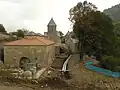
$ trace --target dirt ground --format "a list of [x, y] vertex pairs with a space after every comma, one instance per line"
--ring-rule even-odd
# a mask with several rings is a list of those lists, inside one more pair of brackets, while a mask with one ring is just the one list
[[24, 87], [12, 87], [4, 86], [0, 86], [0, 90], [34, 90], [30, 88], [24, 88], [26, 87], [22, 88]]
[[[90, 86], [95, 85], [96, 85], [96, 81], [99, 80], [106, 80], [107, 83], [110, 82], [111, 86], [114, 84], [115, 87], [117, 86], [120, 86], [119, 83], [120, 85], [120, 80], [118, 79], [112, 79], [114, 78], [104, 76], [95, 72], [93, 72], [89, 70], [87, 70], [84, 66], [84, 64], [80, 63], [79, 60], [79, 55], [77, 54], [78, 55], [73, 55], [68, 64], [68, 70], [70, 70], [69, 75], [72, 77], [69, 79], [67, 79], [63, 77], [61, 77], [57, 75], [57, 77], [46, 77], [42, 79], [39, 81], [37, 82], [39, 83], [32, 82], [28, 80], [26, 81], [27, 80], [23, 80], [7, 78], [0, 77], [0, 90], [82, 90], [83, 87], [87, 87], [85, 86], [88, 85], [89, 82], [93, 82], [89, 84]], [[61, 66], [63, 62], [64, 61], [59, 59], [57, 62], [55, 62], [53, 66], [58, 69], [61, 69]], [[83, 90], [85, 90], [93, 90], [93, 87], [89, 87], [87, 88]], [[97, 88], [96, 90], [108, 90], [108, 89], [104, 88], [102, 89]], [[102, 86], [104, 83], [105, 86], [106, 83], [101, 82], [103, 83], [103, 84], [99, 84], [99, 86], [104, 87]], [[120, 90], [120, 89], [114, 89], [114, 87], [111, 88], [113, 89], [109, 89], [110, 90]], [[61, 73], [60, 71], [56, 71], [57, 73]], [[115, 82], [117, 82], [116, 86], [115, 85]]]
[[75, 90], [73, 88], [75, 87], [70, 87], [65, 81], [60, 79], [60, 78], [55, 77], [51, 78], [52, 77], [46, 77], [42, 79], [37, 81], [36, 83], [35, 80], [30, 81], [32, 80], [25, 80], [10, 78], [5, 78], [1, 77], [3, 78], [0, 77], [0, 90]]
[[[108, 77], [103, 75], [99, 73], [94, 72], [87, 69], [85, 67], [83, 63], [80, 63], [79, 59], [79, 55], [77, 54], [78, 55], [73, 55], [68, 64], [68, 70], [70, 70], [71, 78], [72, 79], [66, 80], [68, 84], [80, 87], [83, 86], [84, 86], [90, 83], [90, 84], [94, 83], [92, 84], [99, 86], [97, 87], [102, 86], [100, 87], [104, 86], [102, 87], [113, 88], [109, 90], [120, 90], [120, 79], [116, 78]], [[114, 89], [114, 88], [118, 87], [117, 88], [119, 87], [119, 89]], [[106, 88], [104, 89], [100, 89], [103, 90], [107, 90]], [[90, 90], [89, 88], [88, 90]], [[100, 90], [99, 88], [98, 90]]]
[[65, 60], [66, 60], [68, 56], [66, 55], [60, 55], [58, 58], [57, 56], [53, 63], [51, 67], [57, 69], [61, 69]]
[[[11, 76], [6, 73], [3, 74], [5, 74], [4, 76], [1, 72], [0, 74], [0, 90], [71, 90], [66, 82], [62, 80], [58, 77], [57, 79], [57, 77], [49, 78], [46, 77], [39, 81], [37, 82], [39, 83], [35, 83], [28, 80], [29, 81], [25, 80], [26, 81], [17, 79], [15, 79], [8, 76]], [[52, 67], [60, 70], [61, 69], [63, 64], [66, 59], [65, 58], [67, 57], [62, 57], [64, 58], [56, 58], [56, 59], [52, 66], [54, 66]]]

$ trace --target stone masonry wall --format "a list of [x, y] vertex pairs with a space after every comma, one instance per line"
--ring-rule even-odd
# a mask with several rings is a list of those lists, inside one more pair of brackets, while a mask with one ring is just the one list
[[[30, 59], [31, 62], [35, 62], [35, 58], [37, 58], [37, 62], [43, 67], [44, 67], [50, 63], [52, 59], [52, 58], [54, 55], [54, 49], [52, 49], [53, 45], [49, 45], [51, 46], [4, 46], [4, 63], [7, 64], [17, 65], [18, 67], [19, 63], [19, 62], [22, 57], [26, 57]], [[49, 52], [49, 54], [46, 53]]]

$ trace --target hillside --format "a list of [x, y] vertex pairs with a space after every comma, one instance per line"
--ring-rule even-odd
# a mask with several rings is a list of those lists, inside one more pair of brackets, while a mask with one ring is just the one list
[[116, 5], [110, 8], [104, 10], [103, 13], [104, 13], [109, 16], [110, 16], [113, 21], [119, 21], [120, 19], [120, 4]]

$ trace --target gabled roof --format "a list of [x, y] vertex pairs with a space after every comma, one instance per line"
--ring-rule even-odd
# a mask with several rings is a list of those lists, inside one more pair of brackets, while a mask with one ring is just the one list
[[49, 45], [54, 44], [54, 42], [50, 40], [45, 37], [40, 36], [42, 37], [38, 36], [26, 36], [25, 38], [18, 40], [9, 42], [9, 43], [4, 44], [6, 47], [6, 45], [9, 46], [15, 46], [13, 45], [17, 46], [28, 45]]
[[54, 20], [53, 19], [52, 17], [50, 21], [48, 24], [48, 26], [56, 26], [56, 24]]

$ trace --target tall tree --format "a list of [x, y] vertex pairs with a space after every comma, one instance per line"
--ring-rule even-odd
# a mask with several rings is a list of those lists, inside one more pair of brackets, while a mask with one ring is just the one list
[[6, 33], [6, 31], [3, 25], [4, 24], [0, 24], [0, 32], [5, 33]]
[[82, 59], [84, 53], [92, 52], [97, 53], [108, 53], [108, 48], [112, 48], [110, 46], [108, 47], [107, 48], [108, 44], [112, 43], [113, 39], [113, 29], [112, 20], [110, 18], [99, 11], [97, 11], [97, 7], [91, 3], [86, 1], [82, 2], [84, 3], [81, 2], [77, 4], [77, 5], [70, 9], [69, 14], [70, 14], [70, 18], [69, 18], [70, 20], [73, 24], [73, 30], [76, 35], [79, 39], [79, 43], [80, 57]]
[[120, 21], [112, 23], [114, 24], [114, 30], [115, 40], [115, 44], [114, 42], [115, 46], [115, 50], [114, 48], [115, 52], [116, 53], [112, 53], [116, 55], [116, 57], [119, 57], [120, 55]]

